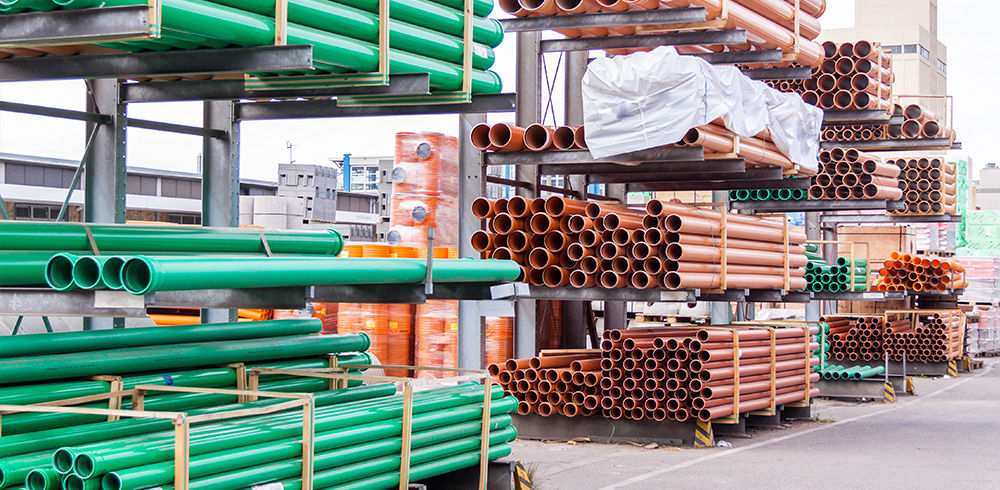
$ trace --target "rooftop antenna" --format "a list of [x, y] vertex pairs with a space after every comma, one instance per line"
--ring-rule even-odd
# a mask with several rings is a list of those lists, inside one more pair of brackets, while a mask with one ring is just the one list
[[293, 164], [296, 162], [295, 161], [293, 157], [293, 147], [297, 146], [297, 143], [293, 143], [290, 141], [286, 141], [286, 147], [289, 151], [289, 164]]

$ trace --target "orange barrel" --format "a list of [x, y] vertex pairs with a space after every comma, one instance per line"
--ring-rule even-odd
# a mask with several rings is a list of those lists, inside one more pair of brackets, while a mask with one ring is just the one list
[[513, 341], [514, 319], [511, 317], [486, 317], [486, 336], [485, 340], [486, 348], [486, 365], [503, 363], [507, 360], [513, 358]]
[[396, 134], [394, 167], [391, 175], [395, 192], [430, 195], [442, 195], [457, 198], [459, 185], [458, 177], [459, 157], [459, 146], [457, 138], [436, 133], [420, 133], [402, 132]]
[[357, 333], [362, 331], [361, 321], [362, 317], [360, 304], [352, 303], [343, 303], [338, 304], [337, 327], [338, 334]]
[[371, 341], [369, 352], [377, 358], [381, 364], [386, 364], [388, 357], [388, 320], [387, 305], [381, 304], [363, 304], [359, 306], [362, 323], [361, 331], [367, 334]]
[[[415, 362], [416, 366], [433, 367], [442, 367], [444, 360], [443, 347], [446, 320], [444, 312], [444, 306], [442, 301], [428, 301], [427, 303], [417, 306], [416, 325], [416, 349]], [[423, 376], [441, 377], [440, 373], [427, 371], [418, 373], [418, 377]]]
[[354, 257], [354, 258], [363, 256], [363, 244], [345, 244], [342, 251], [338, 256], [343, 257], [349, 258]]
[[[458, 341], [457, 337], [458, 327], [458, 301], [444, 301], [445, 315], [445, 324], [444, 339], [445, 343], [443, 355], [443, 367], [454, 368], [458, 368], [457, 355], [457, 347]], [[444, 373], [443, 376], [447, 377], [456, 375], [454, 373]]]
[[[384, 363], [388, 365], [396, 365], [409, 366], [415, 364], [412, 358], [413, 348], [413, 331], [412, 327], [415, 309], [413, 305], [392, 304], [387, 306], [387, 313], [388, 317], [387, 332], [388, 341], [387, 346], [387, 357]], [[385, 369], [386, 375], [403, 377], [411, 375], [408, 370]]]
[[409, 246], [391, 246], [391, 256], [397, 258], [418, 258], [418, 254], [417, 247]]
[[335, 303], [313, 303], [314, 312], [313, 317], [320, 319], [323, 325], [322, 329], [320, 333], [326, 335], [338, 333], [338, 314], [339, 304]]

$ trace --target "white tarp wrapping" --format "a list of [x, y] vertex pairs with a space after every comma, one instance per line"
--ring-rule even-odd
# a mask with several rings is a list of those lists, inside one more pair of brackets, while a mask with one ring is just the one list
[[822, 110], [803, 102], [797, 94], [779, 92], [758, 81], [751, 80], [733, 66], [714, 66], [697, 57], [680, 55], [671, 47], [660, 47], [650, 52], [596, 59], [590, 63], [583, 80], [583, 104], [587, 143], [593, 157], [600, 158], [676, 143], [691, 129], [708, 124], [721, 117], [726, 127], [742, 137], [752, 137], [769, 128], [775, 144], [790, 160], [806, 168], [818, 169], [817, 157], [823, 114]]

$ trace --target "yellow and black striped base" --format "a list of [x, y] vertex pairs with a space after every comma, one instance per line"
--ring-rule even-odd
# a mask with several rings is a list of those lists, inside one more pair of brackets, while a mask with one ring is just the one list
[[894, 389], [892, 383], [888, 381], [884, 383], [884, 389], [883, 398], [884, 402], [889, 403], [894, 403], [896, 400]]
[[907, 376], [905, 380], [906, 393], [910, 395], [916, 395], [915, 386], [911, 377]]
[[696, 424], [695, 441], [695, 447], [714, 447], [714, 435], [711, 422], [704, 422], [699, 419]]
[[957, 364], [955, 360], [951, 360], [948, 365], [947, 374], [948, 376], [953, 377], [957, 377], [958, 375]]
[[516, 479], [515, 477], [515, 490], [534, 490], [528, 474], [521, 461], [517, 461], [515, 464]]

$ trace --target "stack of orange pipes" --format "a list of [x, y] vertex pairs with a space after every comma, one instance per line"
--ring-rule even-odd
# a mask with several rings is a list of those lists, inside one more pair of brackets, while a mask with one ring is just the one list
[[806, 80], [799, 86], [789, 84], [786, 88], [776, 81], [770, 81], [770, 86], [779, 90], [800, 93], [805, 102], [827, 110], [883, 110], [887, 112], [891, 109], [891, 87], [895, 77], [892, 71], [890, 54], [871, 42], [862, 40], [855, 43], [841, 43], [825, 42], [822, 46], [825, 52], [825, 58], [812, 78]]
[[943, 292], [961, 289], [967, 285], [964, 275], [965, 268], [959, 261], [942, 259], [937, 257], [910, 255], [899, 252], [892, 252], [889, 259], [879, 271], [879, 276], [872, 285], [872, 290], [883, 291], [912, 291]]
[[909, 319], [901, 320], [902, 325], [886, 330], [885, 347], [891, 360], [902, 361], [904, 357], [909, 361], [922, 362], [943, 362], [961, 357], [964, 331], [963, 326], [964, 313], [957, 310], [953, 312], [941, 312], [924, 315], [916, 314], [916, 329]]
[[819, 159], [823, 171], [815, 177], [809, 192], [810, 199], [816, 200], [825, 199], [829, 200], [864, 199], [878, 199], [899, 200], [903, 198], [903, 192], [899, 188], [899, 179], [900, 169], [896, 165], [884, 163], [881, 157], [851, 149], [836, 148], [832, 150], [822, 150]]
[[536, 151], [582, 149], [587, 148], [583, 126], [560, 126], [555, 128], [536, 123], [524, 128], [505, 123], [500, 123], [495, 125], [479, 124], [472, 129], [470, 138], [473, 146], [480, 151]]
[[677, 145], [682, 146], [703, 146], [706, 155], [714, 154], [730, 154], [734, 153], [739, 157], [744, 159], [750, 167], [778, 167], [786, 170], [789, 175], [794, 174], [807, 176], [817, 174], [816, 170], [795, 165], [789, 158], [782, 153], [774, 143], [770, 141], [770, 136], [767, 130], [751, 138], [740, 137], [722, 125], [721, 121], [717, 120], [710, 124], [691, 129]]
[[704, 329], [671, 327], [605, 331], [602, 343], [602, 414], [609, 418], [646, 419], [683, 421], [695, 418], [707, 421], [802, 400], [819, 395], [819, 390], [811, 387], [820, 377], [812, 368], [820, 363], [813, 353], [820, 345], [810, 339], [819, 329], [783, 328], [715, 327]]
[[[852, 361], [876, 361], [884, 358], [884, 352], [883, 329], [901, 326], [909, 321], [897, 321], [884, 325], [884, 317], [873, 316], [875, 317], [858, 317], [852, 322], [847, 319], [836, 319], [827, 322], [831, 324], [828, 340], [830, 347], [830, 356], [839, 361], [847, 360]], [[838, 327], [833, 327], [834, 323]]]
[[517, 398], [519, 402], [518, 413], [524, 415], [535, 413], [542, 416], [561, 415], [569, 417], [594, 415], [599, 412], [601, 397], [601, 354], [595, 351], [587, 353], [567, 355], [545, 355], [528, 359], [509, 359], [503, 364], [489, 364], [488, 369], [491, 376], [495, 377], [507, 393]]
[[894, 113], [903, 115], [906, 119], [902, 125], [892, 125], [888, 127], [887, 135], [889, 139], [916, 139], [947, 138], [954, 142], [956, 135], [952, 128], [948, 127], [939, 115], [933, 113], [926, 108], [918, 104], [911, 104], [904, 107], [897, 104], [894, 108]]
[[887, 129], [887, 125], [852, 125], [848, 126], [838, 125], [826, 126], [821, 134], [821, 141], [867, 141], [882, 140], [886, 139]]
[[674, 203], [650, 201], [644, 211], [592, 202], [572, 200], [556, 196], [531, 200], [516, 196], [508, 200], [477, 199], [472, 205], [472, 214], [483, 220], [486, 229], [472, 234], [472, 246], [486, 256], [517, 261], [522, 267], [522, 280], [533, 285], [618, 288], [710, 289], [714, 288], [802, 290], [805, 286], [805, 234], [786, 230], [783, 222]]
[[906, 209], [891, 212], [898, 215], [928, 215], [955, 214], [957, 210], [957, 197], [956, 192], [957, 172], [955, 163], [945, 161], [944, 157], [931, 157], [929, 158], [902, 158], [886, 162], [896, 166], [901, 169], [899, 188], [905, 193]]
[[[501, 0], [497, 3], [505, 12], [517, 16], [557, 15], [668, 8], [706, 7], [706, 20], [726, 20], [722, 28], [747, 30], [749, 40], [747, 44], [727, 46], [731, 50], [766, 49], [780, 49], [802, 65], [816, 67], [823, 61], [824, 49], [815, 41], [821, 30], [818, 18], [825, 12], [826, 0], [802, 0], [797, 11], [795, 3], [784, 0]], [[557, 31], [568, 37], [600, 37], [612, 35], [631, 35], [637, 32], [634, 26], [565, 30]], [[609, 50], [613, 54], [624, 53], [632, 50]], [[798, 23], [798, 37], [795, 31]]]

